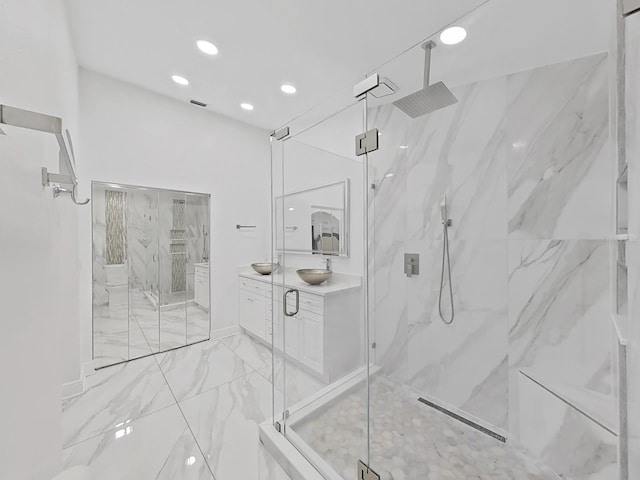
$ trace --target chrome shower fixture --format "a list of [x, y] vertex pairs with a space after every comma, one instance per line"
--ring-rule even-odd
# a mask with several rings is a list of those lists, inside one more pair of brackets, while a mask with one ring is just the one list
[[[445, 194], [440, 206], [441, 214], [441, 220], [443, 227], [443, 246], [441, 270], [441, 277], [438, 304], [439, 315], [442, 321], [447, 325], [452, 324], [455, 316], [452, 285], [450, 259], [449, 244], [448, 229], [452, 224], [452, 220], [448, 217], [447, 204], [447, 198]], [[444, 286], [445, 266], [447, 270], [451, 313], [449, 319], [446, 319], [442, 311], [442, 297]]]
[[436, 46], [434, 42], [429, 41], [421, 46], [425, 51], [425, 58], [423, 88], [392, 103], [411, 118], [416, 118], [454, 104], [458, 102], [457, 98], [453, 94], [443, 82], [438, 82], [432, 85], [429, 84], [430, 80], [431, 54], [432, 50]]
[[[54, 198], [64, 194], [69, 194], [73, 202], [78, 205], [86, 205], [90, 200], [78, 201], [76, 197], [78, 184], [78, 180], [75, 169], [75, 160], [71, 136], [68, 130], [63, 131], [61, 118], [8, 106], [0, 104], [0, 124], [12, 126], [54, 134], [59, 146], [59, 173], [50, 173], [45, 166], [41, 168], [42, 185], [54, 187]], [[61, 185], [67, 186], [71, 188], [60, 187]], [[1, 134], [5, 133], [0, 129]]]

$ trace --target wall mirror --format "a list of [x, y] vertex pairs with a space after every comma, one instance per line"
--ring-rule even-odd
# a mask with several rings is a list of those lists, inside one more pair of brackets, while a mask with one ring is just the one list
[[277, 249], [281, 251], [330, 255], [349, 256], [349, 179], [339, 182], [294, 192], [276, 198], [275, 203], [275, 213], [277, 230], [283, 234], [277, 236]]
[[101, 367], [206, 340], [210, 338], [209, 267], [210, 195], [92, 181], [93, 295], [93, 357]]

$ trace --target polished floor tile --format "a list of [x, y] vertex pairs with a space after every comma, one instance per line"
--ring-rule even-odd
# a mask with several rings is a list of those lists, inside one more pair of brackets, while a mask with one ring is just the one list
[[[240, 334], [221, 341], [209, 341], [104, 369], [86, 378], [86, 393], [64, 402], [63, 408], [65, 468], [75, 465], [90, 465], [95, 480], [144, 480], [148, 479], [175, 480], [290, 480], [287, 475], [259, 442], [259, 424], [272, 416], [272, 387], [268, 380], [241, 357], [240, 353], [257, 365], [270, 369], [270, 351], [245, 335]], [[225, 343], [239, 352], [235, 354]]]
[[247, 446], [259, 446], [259, 424], [271, 416], [272, 388], [268, 381], [256, 371], [241, 378], [186, 400], [180, 403], [183, 412], [214, 473], [216, 480], [257, 479], [284, 479], [289, 478], [264, 449]]
[[161, 409], [175, 403], [173, 396], [154, 357], [148, 357], [99, 370], [85, 379], [85, 390], [83, 394], [63, 402], [63, 446], [65, 447], [103, 433], [126, 421], [130, 421]]
[[271, 365], [271, 350], [263, 344], [246, 334], [241, 334], [223, 338], [221, 340], [224, 344], [256, 370], [263, 369]]
[[214, 479], [206, 462], [178, 407], [174, 405], [139, 419], [124, 423], [101, 435], [79, 443], [64, 450], [64, 463], [66, 468], [76, 465], [90, 465], [94, 480], [144, 480], [148, 479], [167, 480], [210, 480]]
[[178, 401], [182, 400], [246, 375], [253, 370], [249, 365], [225, 346], [222, 342], [214, 340], [201, 343], [185, 348], [178, 349], [158, 356], [160, 366], [171, 389]]
[[288, 406], [299, 402], [313, 395], [327, 386], [327, 384], [290, 362], [286, 364], [286, 372], [284, 367], [284, 363], [281, 358], [277, 358], [275, 362], [275, 369], [269, 366], [257, 371], [268, 381], [274, 384], [279, 391], [285, 391]]

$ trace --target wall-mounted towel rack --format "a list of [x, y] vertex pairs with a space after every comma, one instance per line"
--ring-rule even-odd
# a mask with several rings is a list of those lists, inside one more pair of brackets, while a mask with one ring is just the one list
[[236, 227], [236, 229], [240, 230], [241, 229], [254, 229], [258, 227], [255, 225], [243, 225], [237, 224]]
[[[69, 194], [73, 202], [78, 205], [86, 205], [90, 200], [78, 201], [76, 197], [77, 193], [78, 180], [75, 170], [75, 160], [71, 136], [68, 130], [63, 131], [61, 118], [16, 108], [0, 104], [0, 124], [12, 126], [54, 134], [59, 146], [59, 173], [49, 173], [46, 167], [41, 167], [42, 186], [53, 186], [54, 198], [64, 194]], [[69, 186], [72, 188], [66, 188], [62, 186]]]

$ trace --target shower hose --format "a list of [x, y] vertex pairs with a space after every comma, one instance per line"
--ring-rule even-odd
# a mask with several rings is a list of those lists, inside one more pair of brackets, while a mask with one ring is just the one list
[[[444, 218], [443, 223], [443, 248], [442, 261], [441, 278], [438, 305], [440, 318], [445, 324], [449, 325], [453, 322], [455, 314], [454, 309], [450, 261], [449, 246], [448, 229], [450, 220]], [[447, 270], [450, 304], [451, 311], [449, 319], [446, 319], [442, 311], [442, 296], [444, 288], [445, 267], [446, 266]]]

